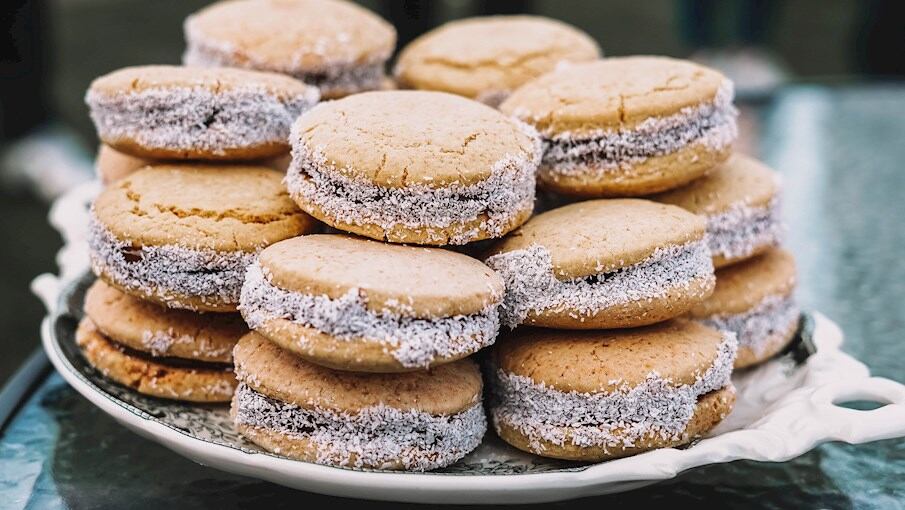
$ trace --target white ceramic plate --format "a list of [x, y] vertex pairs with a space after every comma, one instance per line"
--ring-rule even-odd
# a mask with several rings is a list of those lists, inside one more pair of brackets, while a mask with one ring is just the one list
[[[144, 397], [107, 381], [83, 361], [74, 343], [74, 331], [88, 279], [75, 277], [85, 271], [83, 235], [84, 205], [97, 188], [92, 184], [71, 192], [52, 210], [51, 221], [61, 230], [67, 243], [60, 256], [62, 279], [45, 274], [34, 281], [33, 289], [47, 303], [49, 312], [42, 325], [42, 343], [52, 363], [69, 384], [100, 409], [135, 432], [197, 462], [229, 472], [259, 478], [295, 488], [337, 496], [425, 503], [520, 503], [554, 501], [629, 490], [660, 481], [699, 466], [738, 460], [783, 461], [802, 454], [823, 442], [837, 440], [855, 443], [905, 436], [905, 386], [886, 379], [870, 377], [866, 366], [841, 351], [842, 333], [834, 323], [817, 312], [804, 318], [802, 332], [789, 352], [758, 368], [736, 374], [733, 379], [738, 391], [736, 409], [710, 436], [682, 449], [665, 449], [593, 465], [585, 465], [548, 460], [517, 451], [501, 442], [491, 431], [477, 450], [452, 467], [434, 473], [406, 473], [338, 468], [285, 459], [268, 453], [243, 440], [232, 430], [225, 406], [196, 406]], [[886, 405], [873, 410], [856, 411], [835, 404], [856, 400], [875, 401]]]

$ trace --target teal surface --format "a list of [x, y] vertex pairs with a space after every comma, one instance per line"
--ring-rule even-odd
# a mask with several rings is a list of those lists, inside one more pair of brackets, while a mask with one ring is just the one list
[[[838, 322], [847, 334], [845, 349], [867, 363], [875, 374], [905, 382], [905, 121], [905, 86], [873, 86], [838, 88], [800, 87], [789, 89], [761, 112], [760, 156], [785, 175], [785, 216], [789, 225], [788, 244], [798, 257], [801, 275], [800, 299], [807, 308], [820, 310]], [[197, 465], [127, 431], [68, 388], [58, 375], [51, 375], [29, 399], [0, 438], [0, 508], [146, 508], [191, 507], [243, 508], [254, 505], [273, 507], [360, 506], [362, 502], [303, 493]], [[551, 506], [606, 508], [611, 505], [631, 507], [661, 503], [671, 508], [698, 505], [734, 508], [905, 508], [905, 440], [889, 440], [865, 445], [828, 444], [790, 462], [776, 464], [741, 462], [702, 468], [662, 484], [623, 494], [561, 503]], [[373, 503], [372, 507], [403, 508], [410, 505]]]

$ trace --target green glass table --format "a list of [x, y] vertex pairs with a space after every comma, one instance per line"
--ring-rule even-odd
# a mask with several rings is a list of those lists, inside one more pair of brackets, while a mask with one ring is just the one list
[[[905, 168], [905, 85], [792, 86], [758, 109], [758, 155], [782, 173], [785, 181], [785, 214], [789, 229], [787, 244], [798, 257], [801, 276], [800, 298], [806, 308], [819, 310], [838, 322], [847, 334], [846, 350], [868, 364], [875, 375], [905, 380]], [[0, 418], [7, 417], [0, 439], [0, 508], [122, 508], [199, 507], [242, 508], [254, 505], [292, 506], [326, 504], [342, 508], [363, 502], [300, 492], [257, 480], [230, 475], [194, 463], [129, 432], [87, 402], [50, 371], [40, 353], [35, 355], [0, 397]], [[561, 503], [586, 506], [665, 504], [710, 504], [725, 507], [824, 508], [905, 508], [905, 440], [897, 439], [856, 446], [829, 443], [787, 463], [736, 462], [697, 469], [668, 482], [622, 494]], [[406, 505], [375, 502], [369, 505], [396, 508]]]

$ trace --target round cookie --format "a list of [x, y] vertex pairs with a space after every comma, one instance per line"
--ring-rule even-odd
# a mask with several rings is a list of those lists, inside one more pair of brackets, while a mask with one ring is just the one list
[[569, 331], [522, 328], [501, 340], [494, 350], [491, 384], [493, 399], [490, 411], [495, 428], [502, 439], [520, 449], [546, 457], [592, 462], [636, 454], [648, 450], [685, 444], [706, 433], [730, 413], [736, 397], [730, 380], [737, 344], [732, 333], [722, 333], [692, 321], [677, 319], [647, 327], [628, 330]]
[[206, 67], [226, 66], [277, 72], [287, 74], [319, 88], [323, 99], [333, 99], [364, 91], [382, 89], [385, 77], [384, 67], [396, 44], [396, 31], [391, 25], [372, 12], [350, 2], [327, 0], [230, 0], [215, 3], [188, 17], [184, 26], [187, 49], [182, 59], [186, 65]]
[[780, 188], [778, 175], [763, 164], [749, 157], [737, 153], [710, 174], [694, 181], [687, 186], [650, 197], [655, 201], [676, 205], [706, 218], [709, 243], [715, 267], [719, 268], [760, 254], [780, 244], [783, 230], [780, 211]]
[[112, 184], [99, 194], [91, 209], [88, 239], [93, 270], [103, 280], [126, 293], [172, 307], [203, 311], [235, 311], [246, 267], [253, 261], [258, 251], [275, 242], [313, 231], [316, 223], [296, 207], [283, 188], [280, 173], [265, 167], [161, 164], [144, 168]]
[[215, 363], [232, 364], [232, 351], [239, 338], [249, 331], [239, 314], [200, 314], [185, 310], [171, 309], [133, 297], [114, 288], [100, 280], [96, 280], [88, 290], [85, 297], [84, 310], [101, 334], [130, 349], [145, 352], [155, 357], [167, 357]]
[[402, 50], [393, 73], [404, 88], [449, 92], [497, 106], [514, 90], [533, 79], [555, 69], [560, 63], [595, 60], [600, 57], [600, 48], [590, 36], [576, 28], [560, 21], [538, 16], [517, 15], [468, 18], [447, 23], [418, 37]]
[[182, 361], [171, 358], [157, 359], [114, 342], [99, 331], [90, 318], [82, 318], [76, 333], [76, 342], [88, 363], [108, 378], [143, 394], [167, 399], [203, 403], [228, 402], [232, 396], [237, 384], [235, 376], [229, 365]]
[[456, 462], [479, 445], [486, 430], [486, 420], [481, 401], [482, 393], [481, 375], [475, 362], [467, 359], [444, 365], [428, 371], [399, 374], [373, 374], [336, 371], [310, 363], [279, 347], [255, 332], [240, 339], [235, 351], [236, 371], [240, 383], [233, 400], [232, 412], [237, 429], [243, 436], [267, 450], [293, 459], [345, 467], [424, 471], [446, 466]]
[[463, 244], [477, 240], [500, 237], [523, 223], [531, 214], [535, 193], [535, 172], [541, 156], [540, 142], [532, 128], [487, 106], [450, 94], [420, 91], [385, 91], [360, 94], [322, 104], [300, 117], [292, 129], [293, 160], [286, 179], [287, 189], [302, 209], [334, 228], [389, 242], [437, 245]]
[[479, 261], [462, 254], [440, 249], [391, 245], [358, 238], [327, 234], [304, 236], [279, 242], [263, 250], [254, 264], [249, 267], [242, 290], [239, 308], [250, 327], [279, 345], [312, 362], [332, 368], [365, 372], [402, 372], [438, 366], [467, 356], [494, 342], [499, 328], [498, 308], [503, 296], [503, 283], [497, 275]]
[[680, 186], [709, 172], [714, 166], [728, 157], [737, 132], [732, 83], [718, 72], [690, 62], [661, 57], [619, 57], [567, 66], [547, 74], [519, 88], [500, 107], [501, 111], [515, 116], [536, 127], [544, 138], [545, 154], [538, 176], [541, 185], [563, 194], [589, 197], [636, 196], [659, 192]]
[[288, 151], [287, 138], [291, 124], [300, 114], [315, 104], [319, 96], [316, 89], [283, 75], [228, 68], [207, 69], [172, 66], [139, 66], [120, 69], [93, 81], [86, 95], [91, 117], [101, 140], [119, 151], [143, 158], [169, 159], [246, 160], [276, 156]]
[[713, 267], [705, 238], [705, 225], [702, 219], [680, 208], [638, 199], [608, 199], [574, 203], [537, 215], [515, 232], [492, 247], [485, 262], [506, 281], [506, 295], [501, 311], [502, 322], [511, 328], [523, 323], [545, 327], [569, 329], [621, 328], [643, 326], [681, 315], [710, 295], [714, 285]]
[[782, 249], [775, 248], [753, 258], [716, 271], [716, 286], [712, 296], [691, 310], [688, 316], [717, 329], [733, 332], [738, 337], [739, 347], [735, 367], [743, 368], [765, 361], [783, 349], [794, 337], [799, 325], [800, 311], [793, 295], [796, 282], [795, 260], [792, 254]]

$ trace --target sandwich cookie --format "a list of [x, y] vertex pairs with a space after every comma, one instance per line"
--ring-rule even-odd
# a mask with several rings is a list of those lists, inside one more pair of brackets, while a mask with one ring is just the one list
[[291, 124], [299, 115], [318, 101], [317, 89], [286, 76], [235, 69], [206, 69], [171, 66], [141, 66], [125, 68], [95, 79], [85, 97], [100, 140], [118, 150], [138, 157], [164, 159], [247, 160], [279, 155], [288, 151], [287, 139]]
[[440, 249], [391, 245], [340, 235], [310, 235], [279, 242], [263, 250], [255, 263], [249, 267], [242, 290], [239, 308], [250, 327], [282, 347], [312, 362], [332, 368], [368, 372], [398, 372], [429, 368], [465, 357], [494, 342], [499, 328], [498, 308], [503, 296], [503, 283], [495, 273], [479, 261], [462, 254]]
[[699, 179], [684, 187], [651, 197], [655, 201], [676, 205], [706, 218], [709, 243], [715, 267], [720, 267], [737, 262], [764, 252], [780, 243], [783, 231], [780, 210], [780, 188], [778, 175], [757, 160], [735, 153], [729, 160], [708, 176]]
[[595, 60], [600, 57], [600, 48], [590, 36], [574, 27], [559, 21], [545, 17], [520, 15], [477, 17], [449, 22], [417, 38], [401, 52], [394, 71], [398, 81], [405, 88], [442, 91], [464, 96], [496, 106], [518, 87], [539, 76], [553, 70], [561, 63]]
[[660, 57], [623, 57], [565, 66], [525, 85], [512, 94], [499, 108], [505, 113], [514, 115], [535, 126], [545, 139], [545, 155], [538, 177], [542, 185], [562, 194], [591, 197], [612, 196], [635, 196], [659, 192], [680, 186], [709, 172], [714, 166], [728, 157], [737, 132], [732, 83], [718, 72], [690, 62]]
[[531, 215], [535, 193], [535, 172], [541, 156], [541, 142], [532, 128], [485, 105], [450, 94], [420, 91], [389, 91], [364, 93], [319, 105], [298, 119], [291, 132], [292, 162], [286, 178], [288, 190], [302, 209], [334, 228], [389, 242], [438, 245], [463, 244], [477, 240], [500, 237], [523, 223]]
[[732, 411], [736, 393], [730, 381], [737, 344], [733, 334], [717, 331], [692, 321], [677, 319], [644, 328], [608, 331], [568, 331], [527, 328], [518, 330], [500, 341], [494, 352], [491, 415], [496, 431], [502, 439], [519, 449], [546, 457], [591, 462], [632, 455], [648, 450], [686, 444], [710, 430]]
[[76, 340], [88, 362], [107, 377], [140, 393], [157, 397], [196, 402], [228, 402], [237, 383], [232, 370], [232, 351], [238, 340], [249, 331], [238, 314], [197, 314], [182, 310], [172, 310], [129, 296], [98, 280], [89, 289], [85, 298], [85, 316], [78, 328]]
[[717, 329], [733, 332], [737, 335], [739, 347], [735, 368], [743, 368], [765, 361], [783, 349], [794, 337], [799, 325], [800, 310], [793, 296], [796, 280], [796, 272], [794, 258], [791, 253], [776, 247], [761, 255], [716, 271], [717, 284], [712, 296], [691, 310], [689, 316]]
[[240, 383], [233, 399], [232, 412], [237, 429], [245, 437], [268, 451], [294, 459], [344, 467], [424, 471], [451, 465], [479, 445], [486, 430], [486, 420], [481, 401], [482, 381], [477, 365], [468, 358], [427, 371], [398, 374], [373, 374], [336, 371], [307, 362], [255, 333], [251, 333], [240, 340], [235, 350], [236, 373]]
[[264, 167], [200, 165], [170, 165], [162, 164], [141, 169], [109, 186], [99, 194], [91, 209], [88, 239], [93, 270], [103, 280], [126, 293], [172, 307], [203, 311], [235, 311], [247, 265], [252, 263], [258, 251], [275, 242], [313, 231], [316, 223], [296, 207], [282, 186], [280, 173]]
[[215, 3], [188, 17], [184, 26], [187, 50], [183, 57], [185, 65], [208, 67], [228, 66], [269, 71], [287, 74], [319, 88], [324, 99], [333, 99], [364, 91], [382, 89], [385, 77], [384, 66], [396, 45], [396, 31], [391, 25], [373, 13], [350, 2], [327, 0], [230, 0]]
[[638, 199], [612, 199], [580, 202], [546, 212], [534, 217], [517, 231], [490, 249], [486, 263], [506, 281], [506, 295], [501, 311], [502, 322], [511, 328], [523, 323], [545, 327], [571, 329], [621, 328], [643, 326], [681, 315], [710, 295], [714, 286], [713, 268], [705, 236], [704, 220], [680, 208]]

